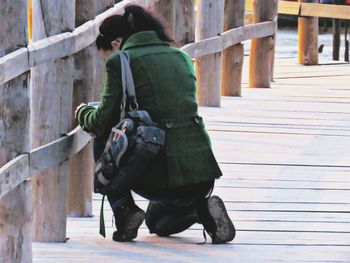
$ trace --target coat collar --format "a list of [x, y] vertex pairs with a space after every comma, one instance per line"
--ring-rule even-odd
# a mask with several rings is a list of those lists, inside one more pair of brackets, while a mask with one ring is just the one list
[[169, 47], [169, 44], [159, 39], [158, 34], [154, 31], [145, 31], [137, 33], [136, 33], [131, 36], [125, 43], [122, 49], [122, 50], [126, 50], [130, 48], [143, 46], [158, 45], [168, 45]]

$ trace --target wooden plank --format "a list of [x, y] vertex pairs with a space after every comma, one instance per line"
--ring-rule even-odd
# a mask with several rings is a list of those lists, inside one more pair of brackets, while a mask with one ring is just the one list
[[228, 178], [227, 173], [223, 178], [217, 181], [216, 187], [221, 188], [225, 188], [229, 189], [233, 188], [250, 189], [293, 189], [316, 190], [335, 190], [342, 191], [342, 190], [346, 191], [350, 190], [350, 182], [319, 182], [311, 181], [307, 182], [299, 181], [289, 181], [279, 180], [279, 177], [275, 180], [271, 180], [255, 179], [254, 180], [245, 178]]
[[[279, 5], [278, 12], [279, 14], [296, 15], [315, 17], [333, 18], [342, 19], [350, 19], [350, 7], [345, 5], [340, 6], [328, 4], [327, 5], [323, 4], [313, 3], [302, 3], [286, 1], [279, 1]], [[246, 11], [253, 11], [253, 0], [246, 0]]]
[[51, 167], [60, 163], [66, 160], [71, 156], [77, 153], [84, 148], [84, 147], [90, 141], [91, 137], [79, 127], [67, 134], [67, 136], [63, 137], [43, 146], [39, 147], [35, 149], [30, 152], [30, 174], [35, 175], [46, 170]]
[[42, 63], [55, 60], [59, 58], [66, 57], [74, 47], [74, 40], [72, 37], [72, 33], [65, 32], [35, 41], [31, 42], [28, 46], [29, 54], [29, 60], [30, 62], [29, 67], [33, 67]]
[[269, 21], [251, 25], [247, 25], [243, 27], [235, 28], [222, 33], [221, 36], [214, 37], [203, 40], [198, 41], [194, 43], [188, 44], [182, 47], [181, 49], [189, 54], [193, 58], [201, 57], [206, 55], [220, 52], [229, 47], [238, 43], [255, 38], [260, 38], [269, 36], [274, 35], [276, 31], [277, 21]]
[[0, 84], [7, 82], [12, 79], [27, 71], [29, 67], [28, 60], [28, 52], [27, 48], [21, 48], [17, 50], [2, 57], [0, 57]]
[[[301, 6], [302, 5], [298, 2], [282, 1], [280, 0], [279, 3], [278, 10], [278, 14], [297, 15], [299, 15]], [[253, 11], [253, 0], [246, 0], [246, 7], [245, 5], [246, 11]]]
[[299, 15], [301, 6], [301, 3], [297, 2], [283, 1], [279, 1], [278, 12], [278, 14], [296, 15]]
[[20, 184], [29, 178], [30, 175], [29, 170], [29, 155], [27, 154], [22, 154], [12, 160], [4, 165], [0, 168], [0, 198], [2, 197], [12, 190]]
[[[286, 233], [290, 232], [299, 233], [323, 233], [346, 234], [350, 234], [350, 224], [325, 223], [319, 222], [314, 223], [312, 222], [308, 223], [302, 222], [293, 222], [267, 221], [256, 221], [234, 220], [235, 227], [238, 232], [256, 231], [263, 232], [282, 232]], [[70, 223], [70, 227], [79, 230], [79, 229], [83, 231], [88, 228], [97, 230], [98, 221], [97, 217], [94, 221], [84, 222], [79, 221]], [[191, 227], [191, 230], [202, 230], [202, 226], [198, 224]], [[145, 232], [147, 231], [147, 226], [144, 224], [140, 226], [140, 231]], [[112, 231], [116, 228], [109, 224], [106, 227], [108, 231]], [[113, 215], [111, 214], [107, 217], [109, 218]]]
[[311, 3], [302, 3], [301, 6], [300, 16], [315, 17], [333, 18], [342, 19], [350, 19], [350, 6], [342, 5], [330, 5]]
[[[259, 255], [259, 262], [269, 262], [291, 260], [288, 262], [346, 262], [349, 255], [349, 247], [344, 247], [326, 246], [321, 248], [316, 246], [302, 246], [272, 245], [268, 246], [231, 244], [224, 246], [199, 246], [195, 243], [201, 241], [199, 230], [193, 238], [159, 238], [147, 235], [147, 233], [142, 232], [140, 237], [132, 244], [123, 243], [117, 244], [109, 240], [95, 239], [91, 236], [86, 235], [83, 239], [76, 239], [74, 234], [72, 239], [68, 241], [68, 245], [62, 244], [33, 243], [33, 249], [35, 258], [35, 262], [62, 262], [63, 259], [65, 263], [90, 263], [92, 260], [97, 261], [102, 257], [107, 262], [115, 263], [126, 262], [177, 262], [214, 262], [219, 260], [223, 262], [242, 261], [250, 263], [256, 262], [257, 255]], [[89, 253], [81, 253], [86, 247], [90, 248]], [[165, 243], [162, 247], [160, 243]]]
[[273, 35], [277, 32], [277, 22], [276, 20], [274, 21], [270, 21], [258, 23], [252, 25], [248, 25], [244, 27], [243, 26], [244, 35], [244, 39], [241, 41], [244, 41], [252, 39], [262, 38], [267, 37]]
[[221, 163], [220, 167], [224, 173], [223, 179], [224, 178], [251, 179], [252, 180], [276, 180], [296, 182], [318, 182], [323, 183], [338, 182], [342, 183], [344, 182], [348, 182], [350, 170], [350, 168], [319, 167], [305, 166], [289, 166], [267, 165], [257, 165], [235, 164]]

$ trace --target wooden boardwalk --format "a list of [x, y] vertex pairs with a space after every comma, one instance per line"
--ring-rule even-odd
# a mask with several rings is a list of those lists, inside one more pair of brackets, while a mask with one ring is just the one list
[[[98, 231], [100, 197], [96, 195], [94, 205], [94, 218], [68, 218], [68, 243], [33, 243], [34, 262], [62, 262], [66, 263], [103, 262], [248, 262], [350, 262], [350, 64], [338, 64], [306, 67], [297, 65], [295, 59], [276, 59], [275, 82], [272, 89], [243, 89], [243, 96], [239, 98], [223, 98], [221, 108], [202, 108], [201, 113], [204, 117], [213, 142], [214, 150], [224, 174], [221, 180], [217, 181], [215, 192], [225, 200], [227, 208], [238, 230], [236, 239], [232, 243], [225, 245], [197, 245], [203, 241], [201, 225], [196, 225], [189, 230], [170, 238], [161, 238], [148, 234], [147, 229], [143, 226], [135, 242], [124, 244], [116, 243], [111, 240], [111, 235], [114, 230], [110, 210], [106, 211], [107, 239], [100, 238]], [[139, 206], [146, 208], [147, 202], [137, 197]]]

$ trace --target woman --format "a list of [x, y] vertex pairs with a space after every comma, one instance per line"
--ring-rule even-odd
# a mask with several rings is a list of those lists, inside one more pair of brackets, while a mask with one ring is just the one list
[[[121, 71], [119, 49], [126, 51], [130, 55], [132, 72], [135, 83], [137, 99], [140, 109], [148, 111], [154, 121], [161, 125], [166, 132], [166, 147], [157, 157], [156, 163], [148, 173], [139, 178], [122, 183], [113, 181], [106, 189], [107, 196], [115, 216], [117, 230], [113, 235], [114, 241], [129, 241], [136, 238], [138, 229], [145, 217], [150, 232], [165, 237], [185, 230], [195, 223], [201, 223], [212, 238], [212, 243], [225, 243], [234, 239], [235, 230], [221, 199], [215, 196], [210, 197], [214, 184], [214, 180], [222, 175], [211, 149], [209, 138], [205, 130], [202, 118], [198, 116], [196, 98], [195, 100], [196, 89], [195, 76], [191, 59], [183, 52], [168, 45], [171, 40], [162, 23], [148, 11], [138, 6], [132, 5], [125, 7], [125, 14], [110, 16], [100, 25], [100, 33], [96, 41], [97, 47], [103, 57], [107, 58], [105, 66], [105, 85], [98, 109], [82, 104], [77, 110], [77, 121], [87, 131], [95, 135], [95, 159], [99, 158], [112, 127], [120, 121], [120, 105], [122, 97]], [[136, 206], [129, 190], [133, 191], [151, 201], [146, 213]]]

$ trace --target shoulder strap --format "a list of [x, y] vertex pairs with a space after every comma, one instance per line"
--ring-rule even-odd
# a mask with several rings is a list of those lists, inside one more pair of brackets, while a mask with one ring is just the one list
[[135, 105], [130, 105], [130, 110], [137, 109], [138, 107], [137, 101], [136, 97], [135, 86], [130, 66], [130, 58], [129, 54], [125, 51], [121, 51], [120, 53], [121, 69], [123, 92], [122, 110], [125, 110], [125, 106], [128, 98], [132, 104], [133, 103]]

